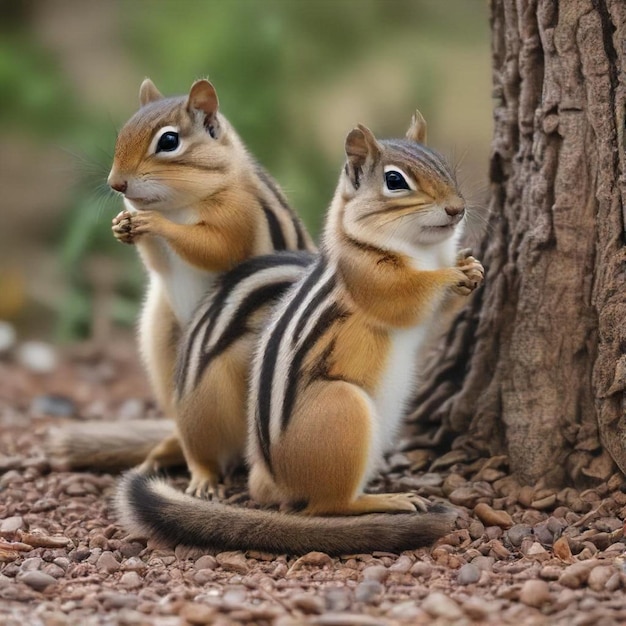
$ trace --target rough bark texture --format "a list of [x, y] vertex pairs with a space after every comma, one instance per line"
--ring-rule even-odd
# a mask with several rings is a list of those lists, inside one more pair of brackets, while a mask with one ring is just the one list
[[626, 472], [626, 258], [624, 212], [626, 206], [625, 147], [626, 69], [626, 1], [616, 0], [492, 0], [491, 7], [495, 129], [490, 167], [491, 192], [489, 225], [479, 255], [487, 269], [485, 285], [459, 317], [445, 339], [442, 351], [427, 373], [411, 419], [415, 432], [413, 446], [439, 442], [450, 433], [457, 435], [452, 447], [493, 454], [507, 452], [513, 471], [525, 482], [578, 483], [609, 478], [614, 461]]

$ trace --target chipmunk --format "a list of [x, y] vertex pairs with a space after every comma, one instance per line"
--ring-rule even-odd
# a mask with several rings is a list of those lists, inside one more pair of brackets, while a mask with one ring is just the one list
[[[148, 272], [149, 284], [139, 324], [140, 352], [158, 403], [168, 416], [175, 412], [173, 400], [176, 347], [183, 328], [188, 324], [200, 300], [216, 286], [220, 275], [248, 258], [280, 250], [316, 250], [312, 240], [277, 185], [252, 157], [233, 128], [219, 110], [217, 91], [207, 79], [194, 82], [187, 96], [164, 98], [151, 80], [145, 79], [140, 88], [140, 108], [118, 133], [112, 168], [108, 177], [110, 187], [124, 197], [125, 210], [113, 219], [112, 230], [118, 241], [135, 245]], [[64, 465], [72, 467], [95, 466], [105, 469], [128, 467], [143, 462], [145, 472], [183, 461], [179, 442], [171, 421], [151, 422], [149, 427], [139, 421], [124, 424], [124, 432], [120, 433], [119, 424], [76, 425], [57, 432], [50, 438], [49, 451]]]
[[134, 533], [151, 535], [170, 544], [182, 543], [225, 550], [248, 549], [294, 554], [315, 550], [336, 554], [377, 550], [402, 551], [428, 542], [450, 530], [453, 512], [433, 506], [415, 494], [364, 494], [365, 486], [379, 468], [384, 454], [392, 450], [417, 378], [419, 351], [435, 318], [455, 295], [468, 296], [483, 280], [483, 266], [466, 251], [457, 252], [466, 207], [450, 168], [440, 155], [426, 147], [426, 122], [417, 111], [405, 139], [378, 141], [368, 128], [358, 125], [346, 138], [347, 161], [329, 210], [319, 256], [271, 314], [271, 322], [260, 337], [249, 388], [249, 484], [251, 497], [260, 504], [303, 505], [300, 516], [239, 508], [185, 497], [162, 481], [130, 472], [121, 480], [116, 506], [122, 523]]

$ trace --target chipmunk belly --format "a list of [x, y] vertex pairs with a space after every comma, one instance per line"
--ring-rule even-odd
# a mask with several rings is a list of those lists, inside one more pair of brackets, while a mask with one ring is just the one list
[[408, 329], [398, 329], [390, 331], [390, 348], [381, 380], [372, 398], [375, 409], [375, 420], [369, 466], [374, 473], [379, 466], [383, 455], [392, 448], [397, 438], [410, 401], [415, 391], [420, 349], [429, 335], [427, 322]]
[[177, 319], [183, 328], [189, 322], [199, 303], [214, 283], [217, 277], [216, 273], [194, 268], [167, 247], [168, 269], [160, 274], [159, 278], [167, 295], [168, 300]]

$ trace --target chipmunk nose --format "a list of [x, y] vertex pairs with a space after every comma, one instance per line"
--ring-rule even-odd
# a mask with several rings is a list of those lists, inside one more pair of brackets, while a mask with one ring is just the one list
[[123, 194], [127, 191], [128, 185], [127, 181], [121, 181], [109, 180], [109, 186], [114, 190]]
[[446, 214], [451, 217], [460, 216], [464, 215], [465, 208], [462, 206], [458, 207], [448, 206], [445, 209]]

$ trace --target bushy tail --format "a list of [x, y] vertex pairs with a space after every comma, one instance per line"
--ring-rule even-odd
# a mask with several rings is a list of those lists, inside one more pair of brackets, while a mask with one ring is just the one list
[[[150, 419], [113, 422], [87, 422], [61, 426], [51, 431], [44, 446], [53, 466], [60, 469], [82, 469], [87, 468], [105, 471], [118, 471], [131, 468], [143, 462], [150, 451], [165, 438], [174, 432], [174, 421], [165, 419]], [[172, 456], [171, 465], [185, 464], [181, 449], [179, 458]]]
[[149, 478], [136, 472], [129, 472], [121, 479], [116, 499], [117, 512], [124, 527], [134, 534], [155, 538], [171, 546], [182, 544], [224, 550], [257, 550], [274, 553], [302, 554], [312, 551], [319, 551], [334, 555], [378, 551], [398, 552], [429, 544], [451, 530], [456, 514], [452, 509], [439, 505], [435, 506], [427, 513], [373, 514], [358, 516], [324, 517], [311, 517], [238, 507], [186, 496], [159, 479]]

